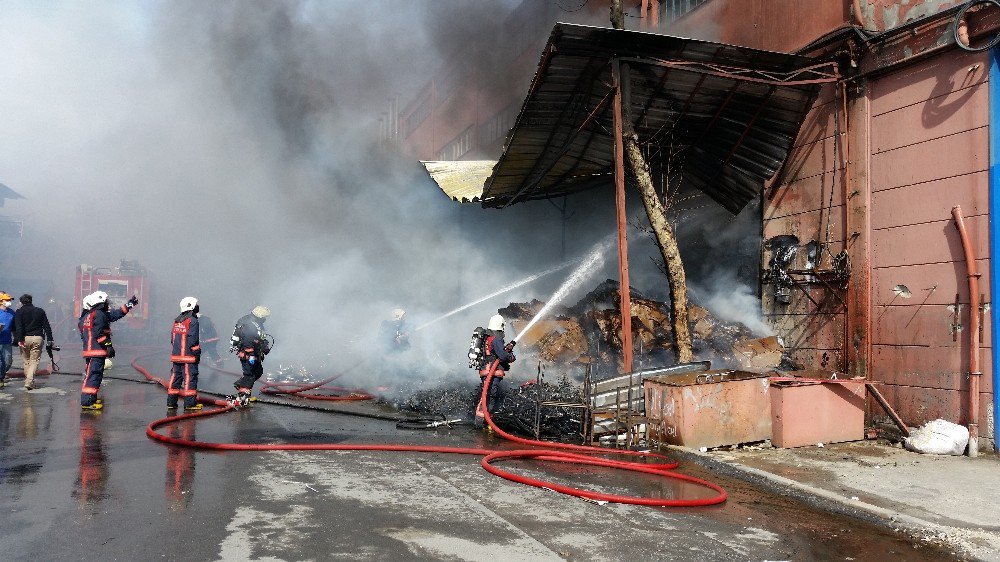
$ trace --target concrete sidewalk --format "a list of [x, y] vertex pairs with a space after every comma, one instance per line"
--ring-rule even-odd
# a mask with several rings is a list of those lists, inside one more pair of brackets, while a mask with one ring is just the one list
[[671, 448], [676, 452], [712, 469], [747, 480], [782, 494], [793, 495], [811, 504], [833, 511], [884, 524], [928, 542], [944, 543], [980, 560], [1000, 561], [1000, 488], [996, 485], [1000, 476], [1000, 457], [990, 452], [973, 460], [967, 457], [926, 455], [910, 452], [884, 441], [862, 441], [858, 442], [788, 449], [754, 447], [704, 452], [685, 448]]

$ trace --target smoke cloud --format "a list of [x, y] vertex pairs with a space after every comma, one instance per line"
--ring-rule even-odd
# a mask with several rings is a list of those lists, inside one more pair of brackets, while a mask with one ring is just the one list
[[[25, 221], [25, 234], [1, 266], [7, 277], [53, 279], [58, 299], [71, 300], [74, 267], [82, 263], [107, 267], [124, 258], [137, 260], [152, 272], [154, 324], [164, 342], [181, 297], [197, 296], [225, 339], [235, 320], [259, 303], [273, 309], [268, 327], [278, 341], [271, 362], [302, 364], [321, 360], [339, 366], [379, 354], [373, 335], [393, 307], [404, 307], [412, 326], [584, 252], [614, 229], [613, 194], [598, 190], [569, 199], [572, 217], [565, 225], [547, 201], [517, 205], [501, 213], [454, 204], [437, 189], [416, 163], [379, 150], [377, 118], [393, 94], [412, 94], [459, 48], [481, 29], [504, 33], [497, 23], [520, 2], [349, 1], [84, 3], [0, 3], [0, 113], [5, 117], [0, 143], [0, 180], [28, 198], [9, 203], [3, 212]], [[563, 279], [553, 274], [420, 331], [408, 367], [463, 369], [470, 331], [511, 300], [544, 299]], [[665, 286], [654, 265], [635, 258], [633, 278]], [[469, 60], [485, 78], [492, 63], [487, 52]], [[649, 243], [633, 232], [633, 251], [655, 255]], [[613, 259], [594, 278], [614, 277]]]

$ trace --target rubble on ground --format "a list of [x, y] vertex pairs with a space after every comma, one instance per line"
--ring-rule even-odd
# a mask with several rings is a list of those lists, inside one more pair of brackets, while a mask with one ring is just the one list
[[[528, 333], [519, 333], [546, 303], [537, 300], [511, 304], [499, 310], [512, 330], [507, 339], [516, 339], [518, 359], [507, 380], [501, 381], [503, 397], [493, 417], [503, 429], [525, 436], [534, 435], [536, 411], [541, 413], [541, 436], [552, 439], [570, 439], [579, 435], [581, 410], [567, 407], [537, 407], [539, 391], [544, 402], [582, 403], [582, 379], [585, 371], [590, 370], [595, 382], [622, 372], [621, 333], [619, 285], [615, 280], [606, 280], [572, 306], [557, 306]], [[782, 358], [780, 344], [774, 337], [756, 341], [750, 329], [740, 323], [721, 321], [704, 308], [690, 304], [689, 315], [695, 356], [700, 360], [709, 359], [717, 366], [774, 368]], [[669, 304], [652, 299], [633, 291], [631, 295], [633, 317], [634, 363], [637, 368], [654, 368], [676, 364]], [[403, 410], [425, 416], [451, 418], [457, 416], [470, 419], [477, 386], [473, 379], [461, 382], [447, 381], [438, 386], [401, 393], [390, 399], [393, 405]], [[533, 383], [540, 362], [546, 376], [542, 385]], [[520, 387], [511, 383], [533, 379]]]
[[[552, 374], [569, 376], [579, 381], [588, 367], [592, 366], [598, 378], [622, 372], [622, 353], [619, 284], [613, 280], [606, 280], [571, 307], [556, 307], [548, 317], [540, 321], [526, 334], [519, 333], [545, 303], [535, 300], [525, 303], [512, 303], [499, 311], [508, 321], [514, 332], [508, 339], [517, 338], [520, 365], [533, 365], [541, 361]], [[633, 290], [631, 294], [634, 365], [638, 368], [652, 368], [675, 364], [677, 359], [674, 347], [670, 304], [649, 298]], [[746, 354], [733, 350], [736, 344], [754, 339], [753, 333], [744, 324], [723, 321], [715, 317], [705, 308], [690, 303], [689, 316], [694, 355], [697, 360], [711, 360], [717, 366], [740, 366], [746, 362]], [[775, 348], [768, 346], [766, 351], [772, 352]]]

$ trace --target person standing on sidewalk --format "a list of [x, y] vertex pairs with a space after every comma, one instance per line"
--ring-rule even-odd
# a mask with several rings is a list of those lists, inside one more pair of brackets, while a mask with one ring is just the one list
[[19, 299], [22, 305], [14, 314], [14, 341], [19, 345], [24, 365], [25, 381], [24, 389], [29, 391], [35, 388], [33, 384], [36, 370], [41, 357], [43, 341], [47, 340], [50, 348], [53, 344], [53, 335], [45, 310], [32, 305], [32, 295], [24, 294]]
[[5, 386], [6, 375], [12, 365], [13, 358], [12, 353], [14, 312], [13, 307], [13, 297], [5, 292], [0, 291], [0, 389]]

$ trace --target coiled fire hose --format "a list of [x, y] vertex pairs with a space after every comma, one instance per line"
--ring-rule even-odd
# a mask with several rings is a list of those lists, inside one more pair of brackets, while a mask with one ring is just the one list
[[[541, 448], [528, 450], [498, 451], [486, 449], [419, 445], [387, 444], [260, 444], [208, 442], [167, 436], [157, 432], [157, 428], [180, 421], [216, 415], [232, 410], [232, 406], [224, 400], [199, 397], [199, 403], [218, 407], [212, 410], [166, 417], [150, 422], [145, 431], [149, 438], [166, 444], [210, 450], [251, 451], [387, 451], [464, 454], [482, 456], [481, 466], [489, 472], [505, 479], [594, 501], [665, 507], [688, 507], [714, 505], [726, 501], [727, 493], [716, 484], [694, 477], [671, 471], [678, 466], [662, 455], [632, 451], [610, 451], [600, 448], [538, 441], [514, 436], [503, 431], [495, 425], [487, 409], [483, 408], [487, 423], [501, 437], [515, 442]], [[498, 468], [491, 463], [514, 459], [524, 459], [599, 466], [644, 473], [680, 480], [714, 490], [717, 494], [709, 498], [686, 499], [649, 498], [601, 493], [558, 484], [516, 474]], [[132, 361], [132, 367], [148, 379], [166, 387], [166, 381], [154, 376], [138, 362], [152, 355], [144, 355]], [[594, 454], [609, 455], [626, 455], [659, 462], [652, 464], [596, 458]], [[489, 372], [480, 397], [480, 403], [485, 405], [486, 395], [497, 364], [493, 364]]]

